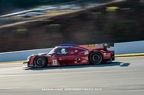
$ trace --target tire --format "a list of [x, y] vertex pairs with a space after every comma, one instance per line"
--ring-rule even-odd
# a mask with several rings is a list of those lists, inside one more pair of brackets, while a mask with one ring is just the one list
[[90, 64], [94, 64], [97, 65], [101, 63], [102, 63], [103, 59], [102, 54], [100, 52], [96, 51], [97, 52], [92, 52], [89, 56], [89, 60]]
[[48, 66], [47, 65], [47, 61], [45, 57], [43, 56], [38, 56], [34, 59], [34, 63], [35, 67], [39, 67], [40, 68]]
[[116, 59], [114, 58], [116, 57], [112, 56], [112, 61]]
[[113, 53], [111, 57], [112, 57], [112, 60], [115, 60], [115, 53]]

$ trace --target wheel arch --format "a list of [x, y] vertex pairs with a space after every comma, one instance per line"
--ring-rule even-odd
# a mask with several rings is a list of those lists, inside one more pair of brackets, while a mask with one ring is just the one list
[[91, 51], [88, 56], [89, 57], [92, 53], [96, 52], [101, 54], [103, 59], [103, 54], [98, 50], [93, 50], [95, 51]]
[[37, 57], [36, 55], [33, 61], [34, 65], [34, 67], [36, 67], [35, 60], [39, 57], [43, 57], [45, 60], [47, 64], [44, 65], [45, 68], [48, 64], [48, 58], [45, 56], [41, 55], [37, 55]]
[[99, 53], [101, 55], [102, 59], [103, 60], [99, 63], [102, 63], [104, 59], [103, 58], [103, 54], [98, 50], [93, 50], [95, 51], [91, 51], [88, 56], [88, 58], [91, 65], [91, 60], [90, 59], [91, 55], [95, 53]]

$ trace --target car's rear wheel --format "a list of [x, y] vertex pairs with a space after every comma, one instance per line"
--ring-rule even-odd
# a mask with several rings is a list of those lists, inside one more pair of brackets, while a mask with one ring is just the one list
[[47, 65], [47, 61], [45, 57], [43, 56], [38, 56], [34, 59], [34, 63], [35, 67], [39, 67], [40, 68], [48, 66]]
[[103, 60], [102, 54], [100, 52], [96, 51], [97, 52], [92, 52], [89, 56], [90, 65], [91, 64], [96, 64], [96, 65], [101, 63]]

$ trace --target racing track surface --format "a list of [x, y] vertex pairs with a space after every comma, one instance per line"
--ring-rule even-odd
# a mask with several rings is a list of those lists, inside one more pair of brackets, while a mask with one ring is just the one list
[[115, 62], [109, 63], [111, 64], [91, 65], [77, 66], [57, 67], [45, 68], [37, 69], [39, 68], [28, 69], [24, 69], [22, 68], [22, 64], [18, 63], [8, 64], [0, 64], [0, 94], [3, 95], [144, 95], [144, 56], [140, 56], [142, 57], [122, 57], [116, 58]]

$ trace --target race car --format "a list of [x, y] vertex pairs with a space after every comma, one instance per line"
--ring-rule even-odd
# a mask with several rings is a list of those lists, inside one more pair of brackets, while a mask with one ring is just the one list
[[106, 43], [104, 44], [94, 44], [84, 45], [66, 44], [60, 44], [60, 45], [55, 47], [47, 53], [33, 54], [28, 57], [26, 62], [23, 63], [24, 67], [37, 67], [42, 68], [40, 67], [55, 66], [61, 66], [74, 65], [91, 64], [100, 64], [104, 62], [111, 61], [115, 60], [115, 57], [114, 50], [109, 50], [106, 48], [111, 46], [111, 45]]

